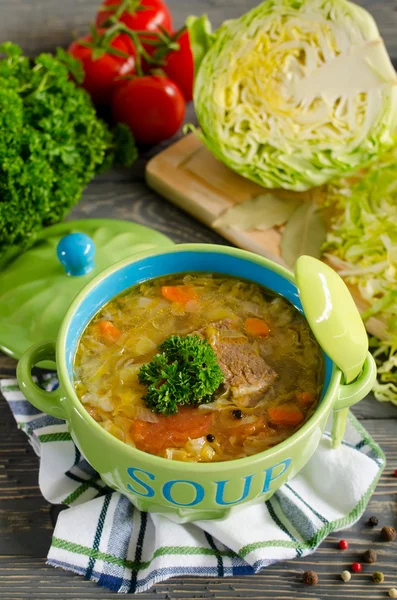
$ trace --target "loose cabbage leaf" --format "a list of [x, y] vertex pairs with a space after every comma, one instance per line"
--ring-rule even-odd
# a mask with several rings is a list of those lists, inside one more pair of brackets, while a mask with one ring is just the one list
[[194, 64], [194, 73], [196, 74], [205, 55], [211, 47], [215, 40], [215, 36], [212, 32], [212, 27], [207, 15], [202, 15], [201, 17], [189, 16], [186, 21], [186, 26], [188, 30], [190, 45], [192, 52]]
[[248, 230], [252, 229], [259, 230], [266, 230], [276, 226], [284, 225], [297, 207], [298, 203], [297, 199], [280, 199], [271, 193], [260, 195], [238, 204], [227, 210], [213, 223], [213, 227], [219, 227], [228, 226], [240, 230]]
[[268, 0], [238, 19], [227, 21], [212, 35], [210, 44], [200, 46], [194, 89], [194, 102], [201, 130], [199, 134], [212, 153], [235, 171], [267, 188], [281, 188], [303, 191], [351, 173], [370, 163], [393, 144], [393, 133], [397, 125], [397, 77], [373, 19], [365, 9], [345, 0]]

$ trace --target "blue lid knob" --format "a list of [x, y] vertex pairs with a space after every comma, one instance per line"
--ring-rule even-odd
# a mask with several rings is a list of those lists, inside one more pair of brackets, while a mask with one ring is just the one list
[[73, 233], [65, 236], [60, 240], [57, 246], [57, 256], [59, 260], [64, 267], [67, 275], [76, 276], [81, 276], [86, 274], [94, 268], [95, 245], [93, 241], [88, 235], [81, 233]]

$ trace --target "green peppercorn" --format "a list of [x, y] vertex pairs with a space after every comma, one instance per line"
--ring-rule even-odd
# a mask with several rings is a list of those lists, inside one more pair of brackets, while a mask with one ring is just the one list
[[381, 572], [375, 572], [372, 574], [372, 578], [373, 582], [379, 584], [384, 582], [384, 574]]
[[303, 573], [303, 584], [308, 585], [312, 586], [317, 584], [318, 582], [318, 576], [316, 572], [312, 571], [308, 571]]
[[369, 564], [372, 564], [376, 562], [377, 558], [377, 554], [375, 550], [371, 549], [368, 550], [363, 553], [362, 559], [364, 563], [365, 562]]
[[243, 418], [243, 414], [242, 410], [238, 409], [234, 409], [236, 410], [233, 410], [232, 414], [235, 419], [241, 419]]

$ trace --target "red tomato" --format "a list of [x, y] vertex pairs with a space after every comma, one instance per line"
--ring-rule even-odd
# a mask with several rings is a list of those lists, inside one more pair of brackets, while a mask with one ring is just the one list
[[171, 51], [165, 58], [166, 63], [163, 69], [171, 80], [177, 83], [184, 95], [186, 102], [192, 101], [193, 93], [194, 65], [188, 32], [186, 29], [177, 40], [180, 46], [179, 50]]
[[97, 59], [93, 59], [93, 54], [94, 48], [81, 45], [80, 41], [92, 43], [92, 36], [88, 35], [72, 43], [68, 49], [70, 54], [81, 61], [83, 65], [85, 76], [82, 86], [88, 91], [92, 98], [93, 102], [99, 105], [109, 104], [114, 89], [117, 83], [116, 79], [121, 76], [135, 73], [135, 49], [131, 40], [127, 35], [121, 34], [112, 41], [110, 46], [119, 50], [129, 55], [128, 59], [107, 53]]
[[141, 77], [136, 77], [126, 82], [115, 90], [112, 101], [112, 111], [115, 121], [124, 123], [128, 125], [137, 141], [146, 144], [155, 144], [171, 137], [177, 132], [182, 125], [185, 113], [185, 102], [182, 93], [174, 82], [163, 76], [148, 75]]
[[[126, 8], [120, 17], [120, 21], [124, 22], [129, 28], [138, 31], [159, 31], [161, 27], [171, 32], [172, 27], [172, 18], [169, 10], [165, 3], [161, 0], [128, 0], [104, 0], [101, 6], [108, 5], [116, 6], [122, 3], [126, 3]], [[107, 11], [99, 10], [96, 19], [96, 26], [100, 26], [117, 11], [113, 9]]]

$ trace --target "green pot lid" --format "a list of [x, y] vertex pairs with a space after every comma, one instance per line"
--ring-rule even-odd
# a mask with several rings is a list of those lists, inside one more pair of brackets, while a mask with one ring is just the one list
[[56, 337], [63, 318], [72, 301], [82, 288], [100, 272], [118, 261], [139, 252], [162, 246], [173, 245], [172, 241], [164, 235], [147, 227], [126, 221], [107, 219], [94, 219], [68, 222], [46, 228], [37, 237], [32, 247], [6, 265], [0, 273], [0, 349], [17, 360], [34, 343]]

